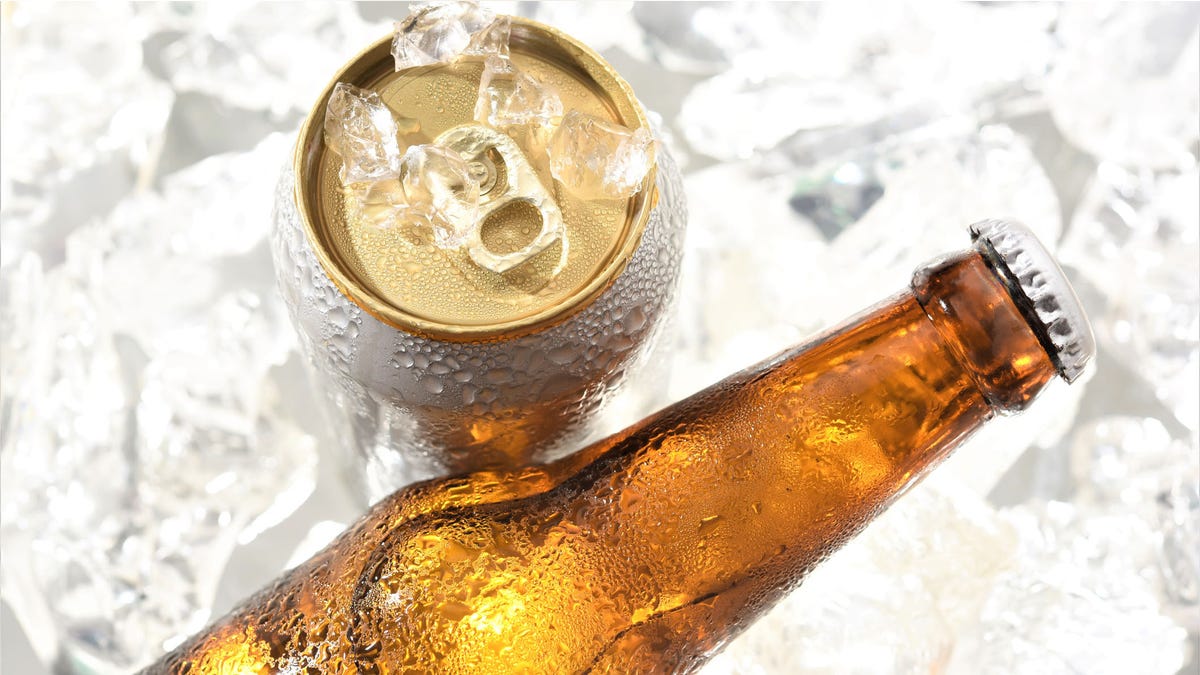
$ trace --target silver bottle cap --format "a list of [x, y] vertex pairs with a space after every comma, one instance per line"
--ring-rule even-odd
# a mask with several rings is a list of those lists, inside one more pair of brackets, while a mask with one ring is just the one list
[[1071, 383], [1078, 378], [1096, 352], [1095, 341], [1089, 321], [1075, 293], [1063, 272], [1052, 256], [1029, 229], [1019, 223], [1000, 220], [985, 220], [969, 226], [975, 247], [1004, 277], [1017, 304], [1025, 314], [1062, 377]]

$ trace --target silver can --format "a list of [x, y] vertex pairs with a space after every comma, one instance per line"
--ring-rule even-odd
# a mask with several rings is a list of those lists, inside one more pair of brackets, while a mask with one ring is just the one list
[[[386, 105], [418, 123], [431, 136], [469, 121], [482, 64], [466, 62], [396, 73], [392, 69], [388, 40], [381, 40], [350, 62], [323, 93], [299, 133], [294, 160], [277, 183], [273, 251], [278, 281], [335, 437], [359, 463], [365, 496], [374, 500], [411, 481], [462, 471], [506, 468], [552, 459], [662, 403], [666, 392], [662, 361], [651, 354], [667, 329], [677, 285], [686, 216], [681, 178], [661, 142], [641, 190], [628, 200], [583, 201], [555, 189], [565, 228], [563, 240], [509, 271], [497, 273], [472, 264], [465, 253], [451, 254], [396, 232], [361, 226], [346, 211], [332, 151], [324, 146], [322, 131], [326, 101], [338, 81], [377, 91]], [[554, 29], [515, 16], [512, 20], [511, 59], [557, 85], [567, 105], [632, 128], [650, 128], [645, 112], [626, 84], [595, 52]], [[515, 206], [501, 214], [490, 244], [502, 250], [506, 233], [537, 231], [538, 218]]]

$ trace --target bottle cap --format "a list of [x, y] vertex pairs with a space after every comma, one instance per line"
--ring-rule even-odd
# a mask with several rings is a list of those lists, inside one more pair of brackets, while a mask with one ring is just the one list
[[1078, 378], [1095, 354], [1095, 341], [1089, 321], [1065, 274], [1045, 247], [1029, 229], [1016, 222], [1000, 220], [985, 220], [969, 226], [975, 247], [1004, 278], [1014, 299], [1035, 331], [1061, 376], [1070, 383]]

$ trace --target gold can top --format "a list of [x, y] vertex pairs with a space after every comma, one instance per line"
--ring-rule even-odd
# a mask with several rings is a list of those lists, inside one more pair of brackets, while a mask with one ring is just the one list
[[[619, 275], [637, 247], [657, 197], [654, 168], [647, 172], [639, 191], [628, 199], [579, 199], [551, 178], [546, 161], [531, 162], [561, 212], [567, 249], [563, 256], [563, 240], [556, 241], [528, 260], [500, 273], [476, 264], [465, 249], [446, 250], [402, 227], [381, 228], [358, 215], [361, 210], [349, 208], [349, 195], [338, 177], [342, 158], [326, 145], [323, 132], [326, 105], [337, 83], [342, 82], [376, 92], [397, 117], [415, 121], [421, 142], [430, 142], [449, 129], [472, 122], [484, 63], [478, 59], [394, 71], [390, 35], [367, 48], [337, 73], [316, 102], [301, 128], [294, 161], [297, 205], [311, 246], [327, 275], [346, 296], [381, 321], [405, 331], [434, 338], [464, 341], [504, 338], [535, 332], [564, 319], [591, 302]], [[554, 28], [524, 18], [511, 17], [510, 57], [515, 66], [557, 89], [565, 110], [576, 110], [634, 129], [648, 128], [647, 116], [626, 82], [596, 52]], [[493, 254], [502, 255], [527, 245], [542, 229], [542, 214], [526, 202], [515, 202], [490, 214], [480, 227], [480, 240]]]

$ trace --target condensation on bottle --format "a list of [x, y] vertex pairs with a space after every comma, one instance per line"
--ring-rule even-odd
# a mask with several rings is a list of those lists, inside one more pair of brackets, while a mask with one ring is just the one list
[[1095, 349], [1086, 318], [1060, 269], [1028, 230], [1011, 222], [987, 221], [972, 226], [973, 248], [940, 259], [916, 271], [910, 288], [818, 338], [742, 371], [617, 434], [552, 464], [511, 471], [478, 473], [417, 484], [387, 497], [319, 555], [293, 570], [144, 672], [196, 675], [222, 673], [639, 673], [692, 671], [798, 584], [806, 573], [855, 534], [972, 433], [995, 415], [1023, 410], [1057, 373], [1071, 382], [1080, 375]]

